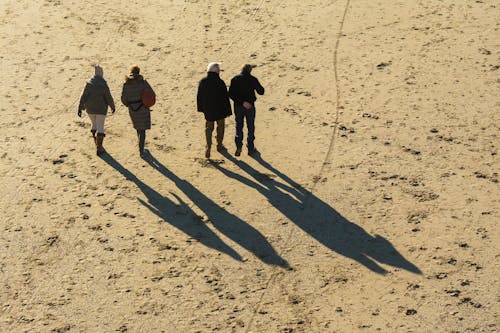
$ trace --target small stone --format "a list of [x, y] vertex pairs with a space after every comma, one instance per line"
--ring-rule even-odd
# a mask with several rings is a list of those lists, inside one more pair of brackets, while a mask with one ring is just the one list
[[378, 70], [379, 69], [380, 70], [390, 65], [390, 63], [389, 63], [384, 62], [380, 63], [376, 66]]
[[406, 315], [413, 315], [417, 313], [418, 312], [414, 309], [409, 309], [406, 311]]

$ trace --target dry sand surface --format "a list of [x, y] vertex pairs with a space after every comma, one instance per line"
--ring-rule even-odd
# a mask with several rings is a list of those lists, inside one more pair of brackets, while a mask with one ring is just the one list
[[[380, 0], [250, 1], [188, 0], [152, 1], [0, 0], [1, 119], [0, 332], [496, 332], [499, 324], [499, 207], [498, 160], [500, 39], [499, 34], [500, 3], [493, 0], [454, 0], [398, 1]], [[267, 90], [257, 101], [256, 143], [261, 155], [234, 157], [234, 118], [228, 119], [225, 141], [229, 154], [214, 153], [210, 162], [204, 156], [204, 119], [196, 110], [195, 91], [209, 61], [223, 61], [221, 77], [228, 83], [245, 62], [258, 65], [254, 72]], [[159, 95], [147, 141], [150, 157], [141, 160], [127, 110], [120, 103], [121, 85], [130, 65], [136, 63]], [[101, 65], [118, 107], [106, 121], [106, 156], [96, 157], [87, 119], [76, 116], [79, 95], [96, 62]]]

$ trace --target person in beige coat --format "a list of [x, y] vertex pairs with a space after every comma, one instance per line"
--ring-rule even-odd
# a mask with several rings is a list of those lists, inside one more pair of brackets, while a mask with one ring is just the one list
[[146, 135], [146, 130], [151, 129], [151, 118], [150, 114], [151, 112], [150, 108], [144, 105], [141, 98], [143, 91], [145, 87], [149, 88], [154, 95], [154, 92], [149, 84], [140, 73], [140, 69], [136, 64], [130, 68], [130, 72], [128, 76], [126, 76], [122, 91], [121, 100], [124, 105], [128, 107], [131, 120], [133, 125], [137, 132], [139, 144], [139, 152], [142, 157], [144, 155], [144, 151]]
[[80, 117], [82, 116], [82, 111], [86, 110], [91, 122], [91, 132], [96, 146], [97, 154], [98, 155], [104, 152], [103, 143], [105, 135], [104, 128], [104, 124], [107, 113], [108, 106], [111, 108], [113, 113], [115, 112], [115, 105], [108, 86], [103, 77], [103, 68], [95, 64], [94, 68], [95, 74], [86, 84], [80, 98], [77, 115]]

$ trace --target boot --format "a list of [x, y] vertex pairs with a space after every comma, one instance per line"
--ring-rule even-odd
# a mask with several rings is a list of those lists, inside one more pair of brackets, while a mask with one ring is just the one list
[[211, 147], [209, 146], [208, 145], [205, 152], [205, 156], [206, 158], [210, 158], [211, 154], [210, 153]]
[[253, 147], [249, 147], [248, 150], [248, 155], [254, 155], [259, 152], [257, 150], [253, 145]]
[[95, 144], [97, 143], [96, 140], [96, 131], [95, 129], [91, 129], [91, 133]]
[[137, 133], [138, 131], [139, 149], [139, 153], [141, 157], [144, 157], [145, 155], [145, 142], [146, 134], [145, 130], [138, 130]]
[[221, 153], [227, 150], [225, 146], [221, 143], [222, 144], [218, 144], [217, 147], [217, 151]]
[[217, 129], [218, 133], [216, 137], [217, 142], [217, 146], [216, 148], [218, 152], [222, 152], [226, 150], [225, 146], [223, 144], [223, 134], [221, 134], [219, 128]]
[[224, 132], [225, 128], [224, 126], [224, 122], [223, 119], [220, 123], [218, 120], [217, 125], [217, 132], [216, 136], [217, 144], [217, 151], [222, 153], [222, 152], [226, 151], [226, 149], [223, 144]]
[[103, 140], [105, 136], [105, 134], [103, 133], [97, 133], [96, 140], [96, 144], [97, 152], [96, 150], [97, 155], [99, 155], [105, 151], [103, 147]]

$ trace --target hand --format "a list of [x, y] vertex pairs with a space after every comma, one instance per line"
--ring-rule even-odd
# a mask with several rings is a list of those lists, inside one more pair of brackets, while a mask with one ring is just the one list
[[252, 106], [252, 104], [248, 102], [244, 101], [243, 103], [243, 107], [247, 108], [245, 109], [250, 109]]
[[82, 115], [82, 110], [78, 110], [77, 114], [79, 118], [80, 117], [81, 119]]

